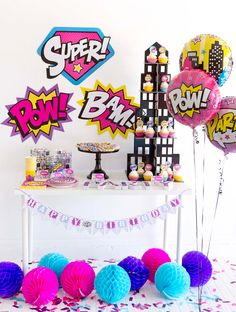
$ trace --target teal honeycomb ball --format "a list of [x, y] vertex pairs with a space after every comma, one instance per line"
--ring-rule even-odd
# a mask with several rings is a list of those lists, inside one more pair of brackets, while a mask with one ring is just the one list
[[188, 291], [190, 287], [190, 277], [188, 273], [185, 268], [180, 265], [176, 263], [170, 262], [169, 262], [160, 266], [156, 272], [155, 277], [155, 283], [156, 287], [159, 291], [165, 298], [172, 299], [177, 299], [185, 295]]
[[39, 262], [38, 267], [46, 267], [52, 270], [57, 276], [60, 285], [60, 279], [62, 272], [67, 264], [69, 264], [69, 260], [63, 255], [59, 253], [49, 253], [42, 257]]
[[100, 270], [97, 275], [95, 279], [95, 288], [98, 295], [104, 302], [113, 304], [119, 301], [125, 297], [129, 292], [131, 287], [131, 282], [128, 273], [121, 267], [117, 265], [108, 265]]

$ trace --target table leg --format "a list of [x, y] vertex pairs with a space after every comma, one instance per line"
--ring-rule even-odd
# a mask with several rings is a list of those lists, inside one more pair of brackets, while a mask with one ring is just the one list
[[33, 214], [31, 210], [28, 210], [28, 240], [29, 244], [28, 248], [29, 252], [29, 263], [32, 263], [33, 259]]
[[23, 194], [22, 199], [22, 256], [23, 266], [23, 270], [25, 274], [28, 272], [29, 267], [29, 214], [28, 207], [24, 207], [24, 203], [25, 197]]
[[[168, 214], [166, 214], [166, 218], [164, 219], [164, 223], [163, 238], [163, 250], [166, 250], [166, 246], [167, 234], [167, 226]], [[168, 195], [165, 195], [165, 202], [167, 205], [168, 199]]]
[[[176, 247], [177, 245], [176, 252], [176, 262], [179, 264], [181, 264], [181, 232], [182, 228], [181, 230], [182, 216], [182, 206], [179, 206], [178, 211], [177, 228], [177, 240]], [[179, 197], [181, 202], [181, 195]]]

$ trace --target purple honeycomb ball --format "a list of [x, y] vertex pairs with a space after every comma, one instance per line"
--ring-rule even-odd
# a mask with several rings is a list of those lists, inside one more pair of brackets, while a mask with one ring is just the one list
[[130, 278], [131, 282], [131, 288], [130, 290], [134, 291], [139, 289], [144, 285], [147, 280], [149, 276], [149, 271], [148, 269], [143, 262], [143, 261], [137, 258], [132, 256], [128, 256], [120, 262], [117, 264], [120, 266], [127, 272]]
[[193, 287], [196, 287], [205, 285], [210, 279], [212, 274], [212, 265], [209, 259], [203, 253], [196, 251], [190, 251], [183, 256], [182, 261], [182, 266], [186, 269], [190, 276], [191, 284], [189, 284]]
[[4, 298], [8, 298], [14, 296], [20, 289], [21, 288], [24, 275], [22, 269], [16, 264], [12, 262], [0, 262], [0, 297]]

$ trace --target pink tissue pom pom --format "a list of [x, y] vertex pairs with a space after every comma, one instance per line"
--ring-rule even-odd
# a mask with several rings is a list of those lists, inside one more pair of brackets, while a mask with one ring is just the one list
[[55, 298], [57, 294], [59, 286], [57, 277], [55, 273], [51, 269], [44, 267], [40, 267], [32, 270], [26, 274], [23, 281], [22, 288], [22, 292], [26, 302], [35, 306], [39, 307], [47, 304]]
[[142, 257], [142, 260], [150, 272], [149, 276], [149, 280], [152, 282], [154, 282], [154, 280], [155, 274], [158, 268], [163, 264], [167, 262], [171, 262], [171, 260], [169, 256], [164, 250], [156, 248], [151, 248], [144, 253]]
[[61, 277], [61, 284], [65, 292], [67, 293], [74, 298], [79, 298], [79, 299], [87, 297], [92, 291], [94, 288], [95, 273], [93, 269], [90, 265], [83, 261], [75, 261], [68, 264], [63, 271]]

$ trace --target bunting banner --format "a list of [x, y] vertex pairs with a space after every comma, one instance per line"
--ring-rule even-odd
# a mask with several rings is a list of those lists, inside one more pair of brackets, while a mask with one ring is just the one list
[[73, 216], [65, 214], [57, 210], [51, 208], [43, 204], [37, 200], [30, 196], [24, 192], [22, 192], [25, 196], [24, 207], [31, 210], [36, 213], [50, 220], [63, 225], [67, 228], [75, 229], [79, 231], [86, 231], [94, 235], [96, 232], [100, 232], [104, 234], [109, 232], [113, 232], [117, 234], [124, 230], [125, 231], [130, 231], [135, 228], [141, 229], [148, 224], [153, 224], [158, 219], [164, 220], [168, 213], [175, 214], [176, 212], [182, 205], [180, 198], [180, 196], [173, 198], [169, 201], [154, 209], [139, 215], [131, 216], [122, 219], [114, 220], [104, 220], [84, 219], [78, 216]]

